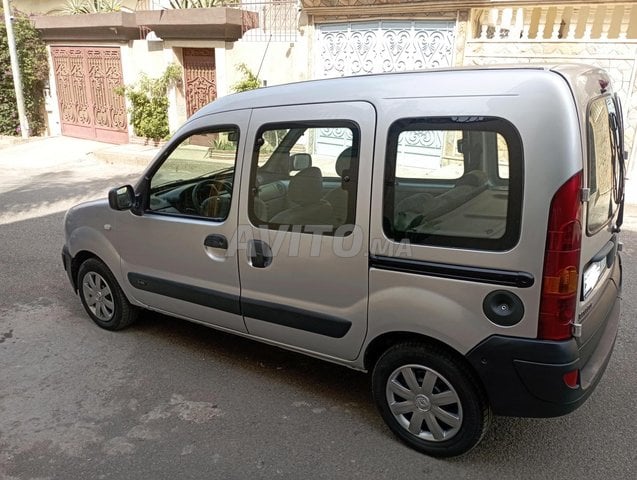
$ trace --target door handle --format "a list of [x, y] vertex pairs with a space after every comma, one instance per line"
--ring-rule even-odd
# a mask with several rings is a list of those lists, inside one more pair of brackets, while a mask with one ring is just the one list
[[266, 242], [259, 240], [250, 240], [248, 243], [247, 253], [249, 264], [256, 268], [264, 268], [268, 266], [272, 263], [272, 250]]
[[207, 247], [223, 249], [228, 249], [228, 242], [225, 236], [220, 234], [211, 234], [206, 237], [203, 244]]

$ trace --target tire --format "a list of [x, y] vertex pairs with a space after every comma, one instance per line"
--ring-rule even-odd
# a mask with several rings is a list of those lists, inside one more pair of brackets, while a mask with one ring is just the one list
[[402, 343], [390, 347], [377, 361], [372, 374], [372, 387], [374, 400], [384, 420], [395, 435], [412, 448], [433, 457], [450, 457], [467, 453], [479, 443], [490, 426], [492, 415], [486, 396], [474, 373], [461, 360], [441, 347], [424, 343]]
[[104, 263], [94, 257], [83, 262], [79, 267], [77, 280], [79, 296], [86, 311], [94, 322], [99, 326], [108, 330], [119, 330], [128, 326], [136, 320], [139, 311], [130, 304], [119, 286], [112, 273]]

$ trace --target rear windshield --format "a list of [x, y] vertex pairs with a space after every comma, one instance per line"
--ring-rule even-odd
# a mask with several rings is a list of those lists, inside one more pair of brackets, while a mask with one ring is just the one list
[[615, 114], [615, 106], [611, 96], [604, 96], [590, 102], [588, 118], [589, 183], [590, 195], [587, 218], [587, 229], [589, 233], [595, 233], [608, 223], [614, 212], [613, 191], [615, 184], [614, 168], [617, 160], [616, 136], [613, 129], [618, 127], [613, 124], [611, 116]]

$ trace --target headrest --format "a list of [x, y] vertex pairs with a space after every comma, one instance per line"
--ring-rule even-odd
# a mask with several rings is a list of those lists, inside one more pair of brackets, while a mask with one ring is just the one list
[[474, 170], [469, 172], [468, 172], [458, 179], [456, 183], [456, 186], [464, 185], [477, 187], [486, 185], [487, 181], [486, 173], [481, 170]]
[[319, 202], [322, 197], [323, 190], [322, 175], [321, 170], [317, 167], [309, 167], [298, 172], [295, 176], [290, 179], [288, 190], [288, 197], [291, 201], [302, 205], [306, 205]]
[[434, 196], [428, 193], [420, 193], [408, 197], [404, 199], [397, 204], [397, 211], [402, 212], [413, 212], [422, 213], [427, 210], [431, 206], [429, 205]]
[[351, 160], [353, 151], [352, 147], [348, 147], [342, 151], [337, 158], [335, 165], [335, 169], [338, 176], [342, 177], [344, 170], [350, 169]]

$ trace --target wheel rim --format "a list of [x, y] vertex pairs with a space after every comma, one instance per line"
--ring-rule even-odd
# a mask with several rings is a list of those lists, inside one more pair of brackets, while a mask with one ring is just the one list
[[112, 319], [115, 311], [114, 299], [110, 287], [104, 278], [99, 274], [95, 272], [89, 272], [84, 276], [82, 284], [83, 295], [88, 308], [94, 316], [103, 321], [108, 321]]
[[386, 387], [386, 396], [389, 408], [396, 421], [409, 433], [424, 440], [438, 442], [448, 440], [457, 434], [461, 427], [463, 418], [461, 402], [456, 391], [442, 375], [435, 371], [422, 365], [410, 364], [398, 368], [389, 376]]

